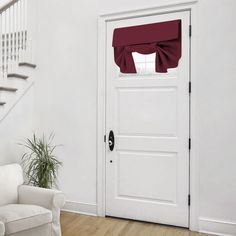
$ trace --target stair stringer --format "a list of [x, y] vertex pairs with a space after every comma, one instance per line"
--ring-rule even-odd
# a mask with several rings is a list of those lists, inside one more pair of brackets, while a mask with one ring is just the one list
[[1, 81], [0, 82], [0, 87], [14, 88], [18, 90], [14, 92], [2, 91], [0, 91], [0, 100], [1, 102], [5, 102], [5, 105], [0, 106], [0, 123], [2, 122], [20, 101], [28, 91], [34, 87], [34, 81], [33, 76], [34, 78], [34, 73], [32, 73], [34, 69], [30, 68], [24, 68], [26, 69], [18, 68], [14, 71], [18, 74], [29, 75], [29, 77], [25, 80], [17, 78], [8, 78]]

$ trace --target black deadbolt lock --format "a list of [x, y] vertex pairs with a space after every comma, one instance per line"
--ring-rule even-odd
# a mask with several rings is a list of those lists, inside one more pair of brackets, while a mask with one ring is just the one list
[[110, 151], [113, 151], [115, 143], [115, 140], [113, 131], [112, 130], [109, 132], [109, 136], [108, 141]]

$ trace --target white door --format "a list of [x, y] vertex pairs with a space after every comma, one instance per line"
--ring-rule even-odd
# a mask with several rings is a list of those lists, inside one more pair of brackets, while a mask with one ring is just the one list
[[[106, 215], [152, 222], [188, 227], [188, 221], [189, 209], [188, 205], [189, 183], [189, 151], [188, 147], [189, 133], [189, 93], [188, 89], [189, 83], [189, 33], [190, 15], [187, 11], [158, 15], [107, 22], [106, 71], [106, 133], [108, 138], [110, 130], [114, 131], [115, 143], [114, 150], [110, 151], [107, 141], [106, 150]], [[112, 46], [113, 31], [115, 28], [160, 22], [181, 19], [182, 23], [182, 55], [178, 68], [171, 69], [166, 73], [155, 73], [154, 55], [145, 56], [135, 53], [134, 58], [138, 73], [133, 75], [121, 74], [114, 61], [114, 54]]]

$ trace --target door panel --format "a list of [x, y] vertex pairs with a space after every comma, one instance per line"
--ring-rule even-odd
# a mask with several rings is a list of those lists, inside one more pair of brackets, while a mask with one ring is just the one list
[[[140, 135], [169, 136], [176, 136], [176, 130], [177, 126], [176, 122], [177, 106], [176, 102], [177, 100], [177, 94], [176, 87], [152, 87], [148, 88], [141, 88], [119, 89], [118, 92], [118, 130], [119, 134], [123, 134], [127, 135], [131, 134]], [[158, 107], [158, 112], [156, 111], [156, 107]], [[156, 101], [154, 106], [153, 101]]]
[[[164, 153], [132, 152], [118, 152], [117, 162], [117, 196], [129, 199], [142, 200], [159, 202], [163, 202], [176, 203], [176, 161], [176, 153]], [[140, 170], [146, 174], [144, 175], [140, 174]], [[132, 166], [132, 171], [130, 171], [130, 166]]]
[[[189, 165], [189, 152], [188, 148], [189, 130], [189, 95], [188, 91], [189, 73], [189, 37], [188, 33], [190, 13], [187, 11], [116, 21], [107, 22], [106, 75], [106, 130], [107, 136], [112, 129], [115, 136], [115, 148], [111, 152], [107, 142], [106, 153], [106, 215], [187, 227], [188, 221]], [[114, 61], [112, 42], [113, 31], [115, 28], [173, 20], [181, 18], [182, 26], [182, 55], [178, 68], [168, 70], [168, 73], [155, 73], [153, 68], [152, 56], [144, 59], [139, 55], [137, 59], [139, 73], [131, 75], [121, 74]]]

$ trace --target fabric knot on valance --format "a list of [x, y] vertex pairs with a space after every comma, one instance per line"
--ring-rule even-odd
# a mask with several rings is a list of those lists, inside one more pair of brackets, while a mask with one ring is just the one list
[[167, 68], [174, 68], [178, 66], [179, 60], [181, 57], [181, 20], [175, 20], [166, 22], [135, 26], [130, 27], [118, 28], [114, 30], [113, 38], [114, 56], [116, 64], [120, 67], [120, 71], [123, 73], [136, 73], [135, 63], [133, 59], [132, 53], [135, 52], [142, 54], [147, 54], [156, 53], [155, 67], [156, 72], [167, 72]]

